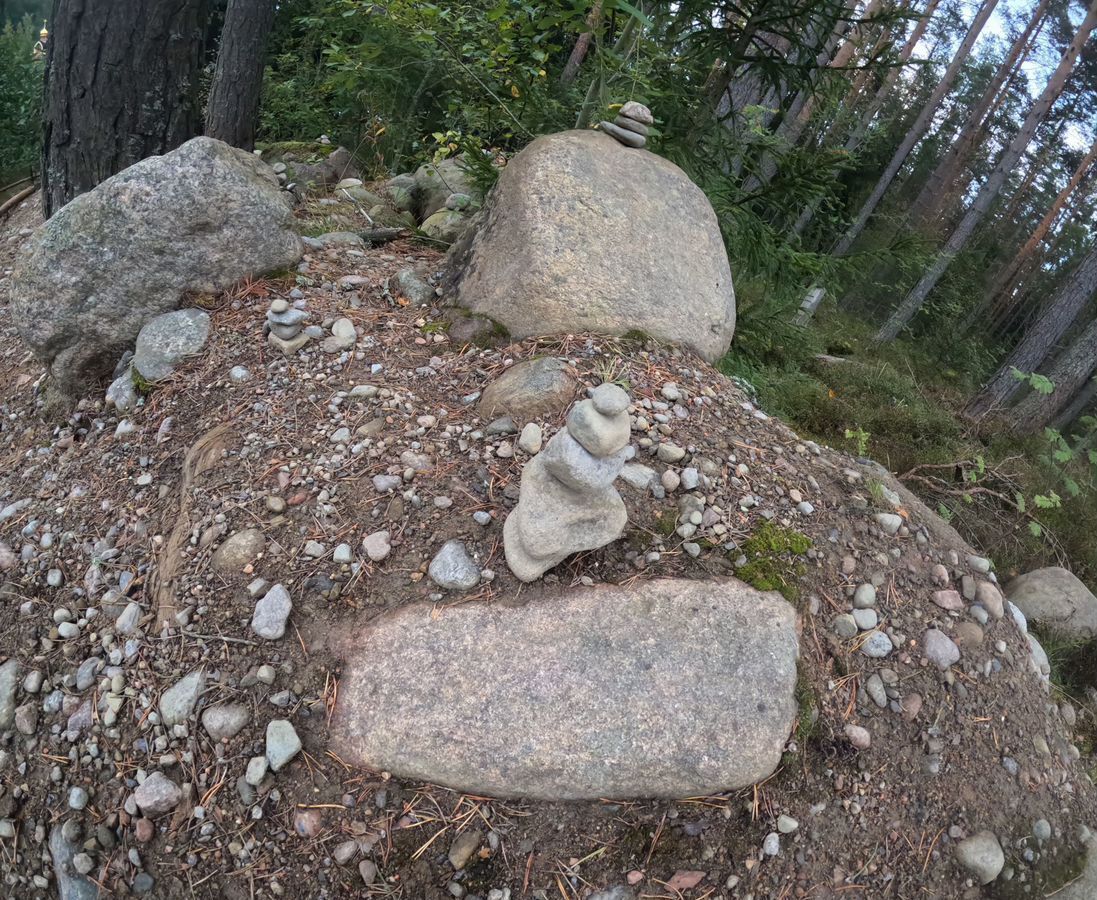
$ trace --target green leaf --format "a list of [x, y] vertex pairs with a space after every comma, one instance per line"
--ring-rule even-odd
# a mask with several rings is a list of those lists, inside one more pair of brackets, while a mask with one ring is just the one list
[[1048, 509], [1059, 508], [1061, 505], [1061, 497], [1054, 491], [1047, 495], [1037, 495], [1034, 499], [1037, 507], [1043, 509]]
[[1040, 538], [1043, 534], [1043, 527], [1037, 522], [1033, 521], [1029, 523], [1029, 532], [1035, 537]]
[[1045, 376], [1033, 373], [1028, 380], [1034, 391], [1043, 395], [1049, 395], [1054, 391], [1055, 387], [1053, 382]]
[[1019, 513], [1024, 514], [1027, 507], [1027, 502], [1023, 494], [1019, 492], [1015, 492], [1015, 501]]
[[1071, 497], [1077, 497], [1081, 494], [1082, 490], [1076, 481], [1068, 477], [1064, 477], [1064, 486]]
[[652, 20], [639, 9], [625, 0], [614, 0], [613, 7], [622, 11], [637, 19], [646, 27], [651, 27], [653, 24]]

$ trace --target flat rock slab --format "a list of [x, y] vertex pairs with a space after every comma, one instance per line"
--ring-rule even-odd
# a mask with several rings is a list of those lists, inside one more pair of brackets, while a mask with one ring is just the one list
[[741, 788], [765, 779], [777, 766], [795, 716], [798, 638], [794, 609], [776, 593], [761, 593], [736, 580], [696, 581], [666, 579], [620, 587], [597, 587], [511, 609], [478, 603], [438, 611], [427, 604], [408, 606], [375, 620], [346, 639], [347, 664], [332, 724], [332, 748], [348, 762], [477, 794], [552, 800], [697, 796]]

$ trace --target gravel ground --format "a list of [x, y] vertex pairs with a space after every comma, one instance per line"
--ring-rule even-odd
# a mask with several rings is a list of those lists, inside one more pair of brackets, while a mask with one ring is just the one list
[[[40, 418], [40, 368], [22, 349], [0, 304], [0, 328], [8, 351], [0, 361], [0, 776], [0, 869], [12, 897], [94, 896], [93, 878], [106, 896], [209, 897], [588, 898], [709, 898], [1042, 896], [1076, 875], [1083, 825], [1097, 822], [1089, 756], [1080, 757], [1074, 734], [1093, 725], [1090, 711], [1052, 694], [1032, 671], [1025, 637], [1008, 612], [998, 619], [986, 569], [970, 547], [873, 467], [806, 440], [754, 407], [731, 381], [684, 352], [584, 335], [481, 349], [449, 340], [441, 309], [409, 300], [389, 279], [410, 265], [436, 272], [442, 255], [406, 241], [370, 249], [345, 244], [311, 252], [298, 276], [251, 282], [224, 296], [191, 298], [213, 316], [209, 346], [123, 420], [94, 397], [61, 424]], [[801, 619], [800, 721], [777, 773], [751, 791], [671, 802], [532, 803], [491, 800], [348, 767], [326, 745], [341, 675], [337, 643], [387, 610], [412, 602], [520, 604], [583, 584], [735, 574], [783, 588]], [[524, 452], [517, 431], [479, 418], [478, 396], [514, 362], [550, 354], [563, 358], [580, 387], [615, 380], [631, 392], [636, 462], [655, 470], [655, 486], [622, 486], [630, 524], [620, 542], [568, 559], [541, 581], [524, 587], [507, 571], [501, 524], [516, 500]], [[346, 316], [358, 330], [355, 349], [326, 352], [318, 339], [290, 359], [270, 350], [262, 334], [265, 312], [274, 298], [302, 301], [317, 327]], [[427, 573], [433, 557], [450, 540], [462, 540], [480, 572], [478, 585], [464, 592], [441, 592]], [[957, 860], [957, 845], [986, 830], [1001, 842], [1006, 871], [986, 889]], [[38, 213], [28, 204], [0, 227], [0, 303], [4, 305], [12, 254]], [[562, 411], [538, 418], [546, 439], [562, 425]], [[325, 206], [325, 225], [350, 212]]]

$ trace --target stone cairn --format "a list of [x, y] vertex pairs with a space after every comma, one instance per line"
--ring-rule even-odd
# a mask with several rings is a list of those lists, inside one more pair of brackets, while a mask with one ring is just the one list
[[627, 522], [627, 510], [613, 483], [634, 451], [630, 445], [629, 395], [617, 385], [604, 384], [592, 390], [589, 398], [572, 406], [565, 425], [523, 469], [518, 504], [504, 523], [504, 548], [508, 565], [518, 578], [529, 583], [573, 553], [602, 547], [620, 537]]
[[651, 111], [645, 106], [634, 101], [629, 101], [623, 105], [618, 115], [613, 123], [602, 121], [600, 125], [601, 130], [610, 135], [626, 146], [638, 149], [644, 148], [650, 127], [653, 123], [653, 117]]
[[268, 343], [286, 355], [290, 355], [305, 346], [310, 340], [309, 335], [303, 331], [303, 323], [308, 317], [308, 312], [291, 306], [285, 299], [278, 298], [273, 300], [266, 317], [269, 328]]

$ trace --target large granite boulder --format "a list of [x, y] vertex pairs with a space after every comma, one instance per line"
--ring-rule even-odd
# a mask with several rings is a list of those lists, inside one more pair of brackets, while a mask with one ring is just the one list
[[642, 797], [680, 798], [742, 788], [768, 777], [777, 767], [795, 717], [798, 643], [795, 610], [776, 593], [761, 593], [736, 580], [701, 581], [671, 579], [585, 589], [511, 608], [475, 602], [439, 610], [432, 604], [415, 604], [382, 616], [346, 639], [347, 662], [332, 723], [332, 747], [345, 761], [403, 777], [427, 780], [470, 793], [553, 800]]
[[73, 398], [112, 368], [148, 320], [176, 308], [186, 291], [218, 291], [243, 278], [295, 265], [303, 253], [288, 200], [271, 169], [254, 155], [201, 136], [167, 154], [143, 160], [68, 203], [35, 232], [17, 265], [11, 288], [13, 318], [22, 338], [49, 368], [62, 395]]
[[1079, 579], [1066, 569], [1050, 567], [1033, 571], [1012, 579], [1005, 587], [1006, 596], [1024, 615], [1028, 621], [1062, 638], [1088, 640], [1097, 637], [1097, 599]]
[[645, 150], [627, 148], [609, 136], [593, 131], [570, 131], [538, 138], [508, 163], [487, 201], [479, 226], [468, 230], [451, 251], [446, 292], [453, 303], [497, 321], [515, 337], [593, 331], [618, 335], [633, 332], [688, 346], [709, 362], [718, 359], [728, 349], [735, 327], [735, 299], [729, 262], [715, 213], [703, 192], [674, 164]]

